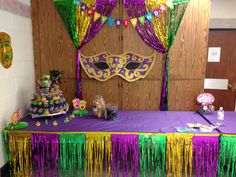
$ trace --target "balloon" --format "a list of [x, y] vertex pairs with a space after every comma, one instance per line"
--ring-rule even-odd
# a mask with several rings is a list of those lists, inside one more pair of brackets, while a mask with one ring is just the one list
[[126, 29], [128, 26], [128, 20], [127, 19], [123, 19], [123, 23]]
[[98, 20], [101, 16], [102, 15], [96, 12], [94, 12], [94, 22]]
[[104, 16], [102, 16], [101, 18], [101, 22], [103, 25], [106, 21], [108, 17]]
[[108, 18], [108, 26], [111, 27], [115, 21], [115, 19], [113, 18]]
[[150, 21], [148, 22], [152, 23], [152, 13], [150, 12], [145, 15], [145, 17]]
[[145, 17], [143, 16], [139, 16], [141, 17], [138, 17], [139, 22], [143, 25], [144, 25], [145, 19]]
[[137, 24], [137, 18], [133, 18], [129, 20], [131, 21], [131, 23], [133, 26], [135, 28]]

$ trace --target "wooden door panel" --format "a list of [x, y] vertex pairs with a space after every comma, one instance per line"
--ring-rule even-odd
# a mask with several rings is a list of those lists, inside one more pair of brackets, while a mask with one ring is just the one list
[[60, 87], [62, 91], [64, 96], [69, 104], [72, 106], [72, 101], [75, 97], [76, 89], [75, 91], [76, 85], [75, 87], [76, 80], [72, 78], [62, 78], [61, 80], [62, 84], [61, 82]]
[[199, 94], [203, 92], [203, 84], [204, 80], [203, 79], [201, 80], [174, 80], [170, 82], [169, 97], [169, 110], [172, 111], [188, 111], [197, 110], [199, 109], [199, 105], [197, 103], [196, 99]]
[[209, 47], [221, 47], [221, 53], [220, 62], [208, 62], [206, 68], [206, 78], [227, 79], [229, 79], [229, 84], [231, 84], [233, 88], [228, 88], [228, 90], [221, 90], [205, 89], [205, 92], [208, 92], [213, 94], [215, 98], [215, 102], [214, 105], [215, 105], [217, 109], [221, 106], [225, 109], [223, 110], [234, 111], [235, 109], [235, 103], [236, 93], [235, 86], [236, 76], [235, 72], [236, 68], [236, 52], [235, 48], [236, 44], [236, 30], [216, 30], [218, 31], [211, 30], [209, 34]]
[[83, 99], [87, 100], [88, 104], [88, 108], [92, 109], [91, 108], [91, 104], [93, 99], [95, 95], [102, 95], [104, 98], [106, 103], [112, 103], [118, 105], [119, 109], [120, 108], [119, 101], [119, 95], [120, 97], [118, 86], [118, 80], [116, 79], [111, 79], [105, 82], [102, 82], [92, 79], [90, 80], [82, 80], [82, 89]]
[[122, 109], [125, 110], [158, 110], [159, 108], [160, 97], [161, 91], [161, 81], [149, 80], [140, 80], [133, 83], [123, 82], [122, 89]]
[[227, 90], [219, 90], [205, 89], [205, 92], [212, 93], [214, 95], [215, 99], [214, 106], [215, 106], [215, 110], [218, 110], [219, 108], [220, 107], [224, 107], [222, 108], [226, 111], [234, 111], [235, 105], [235, 92], [230, 92]]
[[188, 5], [185, 13], [181, 23], [178, 30], [175, 40], [171, 48], [170, 53], [170, 77], [174, 79], [203, 79], [205, 76], [205, 70], [207, 53], [208, 39], [209, 28], [210, 14], [210, 0], [191, 0]]

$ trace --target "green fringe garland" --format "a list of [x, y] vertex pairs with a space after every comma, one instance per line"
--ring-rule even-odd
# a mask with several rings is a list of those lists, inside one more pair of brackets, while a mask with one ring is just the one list
[[218, 171], [218, 177], [235, 177], [236, 175], [236, 136], [226, 136], [222, 135], [220, 138], [220, 150], [219, 154]]
[[149, 176], [162, 177], [166, 176], [165, 172], [166, 146], [166, 135], [144, 135], [140, 134], [139, 137], [139, 152], [140, 172], [140, 177], [145, 177]]
[[85, 134], [60, 134], [59, 136], [60, 146], [59, 165], [59, 176], [62, 177], [77, 177], [77, 176], [81, 177], [85, 176], [84, 172], [85, 168], [85, 160], [86, 142], [86, 138]]
[[3, 132], [3, 137], [5, 148], [6, 155], [7, 159], [8, 162], [10, 158], [9, 147], [9, 136], [7, 132]]

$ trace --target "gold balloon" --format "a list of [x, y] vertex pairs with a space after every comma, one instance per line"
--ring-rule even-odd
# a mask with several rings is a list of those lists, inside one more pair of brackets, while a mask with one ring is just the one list
[[[165, 19], [165, 14], [161, 13], [160, 12], [160, 16], [158, 19], [155, 15], [152, 22], [152, 24], [153, 28], [156, 35], [160, 41], [161, 43], [164, 47], [166, 50], [168, 47], [168, 32], [167, 19]], [[150, 12], [156, 10], [162, 4], [164, 4], [168, 1], [166, 0], [146, 0], [146, 7], [148, 12]]]
[[[78, 43], [80, 48], [82, 41], [83, 41], [88, 29], [90, 22], [92, 19], [92, 15], [88, 15], [87, 12], [87, 10], [81, 10], [81, 6], [77, 6], [76, 9], [76, 29], [78, 36]], [[85, 4], [91, 9], [95, 6], [96, 0], [83, 0], [84, 5]]]
[[6, 33], [2, 32], [0, 32], [0, 62], [3, 66], [4, 68], [8, 68], [12, 65], [12, 61], [13, 55], [11, 44], [11, 40], [10, 36]]

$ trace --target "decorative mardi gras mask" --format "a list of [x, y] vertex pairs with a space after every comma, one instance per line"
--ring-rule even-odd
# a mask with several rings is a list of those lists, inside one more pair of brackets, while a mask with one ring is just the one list
[[11, 45], [11, 39], [9, 35], [3, 32], [0, 32], [0, 63], [4, 66], [2, 67], [8, 68], [12, 65], [12, 61], [13, 55]]
[[84, 70], [87, 74], [89, 77], [94, 78], [100, 81], [105, 81], [109, 79], [114, 76], [118, 75], [130, 82], [136, 81], [137, 80], [141, 78], [145, 78], [146, 76], [152, 68], [154, 64], [155, 60], [155, 53], [150, 56], [145, 57], [137, 55], [137, 54], [130, 53], [126, 53], [121, 55], [112, 55], [109, 53], [102, 53], [95, 56], [87, 56], [81, 55], [81, 64]]

